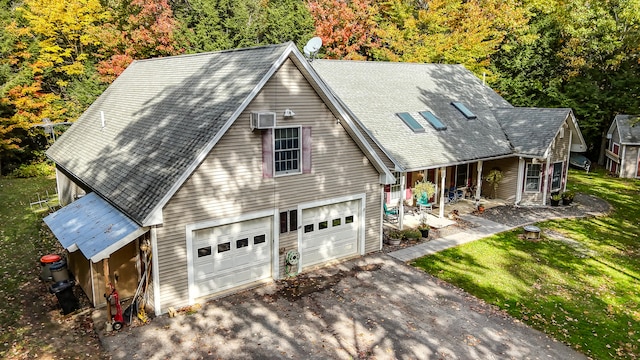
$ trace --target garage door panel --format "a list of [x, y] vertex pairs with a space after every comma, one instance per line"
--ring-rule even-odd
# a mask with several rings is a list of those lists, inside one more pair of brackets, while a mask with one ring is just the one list
[[197, 296], [203, 296], [226, 290], [271, 277], [271, 236], [272, 218], [268, 217], [211, 228], [196, 230], [193, 235], [194, 242], [192, 251], [194, 255], [193, 269]]
[[300, 249], [302, 261], [305, 267], [357, 254], [358, 248], [358, 216], [360, 205], [360, 200], [354, 200], [303, 210], [303, 235]]

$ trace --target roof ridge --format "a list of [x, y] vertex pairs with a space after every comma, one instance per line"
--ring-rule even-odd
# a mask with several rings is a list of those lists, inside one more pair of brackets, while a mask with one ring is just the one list
[[454, 67], [452, 66], [458, 67], [460, 66], [466, 69], [463, 64], [459, 63], [455, 64], [431, 63], [413, 62], [388, 61], [370, 60], [355, 60], [333, 59], [317, 59], [313, 61], [328, 62], [355, 63], [374, 63], [379, 64], [398, 65], [403, 64], [401, 65], [416, 66], [423, 66], [428, 65], [426, 66], [445, 67]]
[[155, 57], [151, 58], [134, 60], [131, 64], [136, 63], [156, 61], [160, 61], [169, 59], [184, 58], [204, 56], [208, 56], [216, 54], [232, 53], [236, 53], [246, 51], [255, 51], [253, 50], [272, 48], [289, 46], [293, 41], [277, 44], [259, 45], [251, 47], [245, 48], [241, 48], [225, 49], [213, 51], [197, 53], [187, 54], [172, 55], [163, 57]]

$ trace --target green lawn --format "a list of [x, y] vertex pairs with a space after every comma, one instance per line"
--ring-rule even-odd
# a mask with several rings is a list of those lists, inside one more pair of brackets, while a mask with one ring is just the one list
[[22, 287], [36, 279], [39, 272], [39, 258], [55, 248], [55, 243], [51, 236], [47, 236], [40, 219], [49, 212], [46, 204], [42, 210], [38, 205], [31, 207], [30, 202], [36, 201], [39, 193], [41, 198], [46, 198], [47, 190], [53, 201], [58, 201], [54, 199], [55, 191], [55, 177], [42, 178], [16, 179], [0, 177], [0, 331], [0, 359], [8, 348], [29, 329], [19, 327], [18, 321], [21, 317], [24, 308], [21, 304], [21, 297]]
[[519, 239], [520, 229], [500, 234], [416, 260], [413, 265], [462, 288], [474, 295], [507, 311], [513, 316], [586, 354], [594, 359], [636, 359], [640, 357], [640, 181], [612, 178], [601, 172], [585, 173], [571, 170], [569, 188], [598, 196], [608, 201], [616, 209], [609, 217], [543, 222], [536, 225], [545, 230], [552, 230], [557, 234], [537, 242]]

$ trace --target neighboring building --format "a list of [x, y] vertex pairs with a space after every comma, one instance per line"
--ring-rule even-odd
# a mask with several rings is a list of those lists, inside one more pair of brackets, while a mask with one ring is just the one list
[[460, 65], [413, 64], [316, 60], [310, 64], [292, 43], [246, 49], [137, 61], [131, 64], [46, 153], [56, 163], [59, 199], [65, 207], [44, 219], [69, 254], [70, 269], [95, 306], [103, 304], [106, 283], [115, 281], [122, 297], [132, 296], [141, 279], [150, 274], [149, 289], [156, 314], [176, 308], [340, 260], [382, 249], [383, 202], [412, 199], [411, 189], [416, 181], [430, 180], [437, 184], [441, 217], [449, 191], [460, 192], [476, 199], [491, 192], [483, 180], [489, 171], [500, 168], [504, 176], [496, 196], [516, 204], [545, 205], [551, 192], [565, 189], [569, 152], [587, 150], [571, 109], [514, 108]]
[[620, 114], [615, 117], [607, 133], [608, 147], [605, 154], [606, 158], [606, 169], [614, 174], [624, 178], [640, 178], [640, 121], [638, 121], [638, 116]]
[[[61, 203], [71, 203], [44, 220], [69, 252], [70, 268], [95, 306], [104, 303], [105, 281], [116, 281], [121, 297], [132, 296], [146, 266], [152, 266], [150, 289], [157, 314], [242, 288], [338, 260], [382, 249], [382, 188], [394, 178], [296, 48], [292, 43], [256, 48], [135, 61], [46, 153], [56, 163]], [[289, 265], [285, 258], [290, 249], [300, 251], [299, 263]]]
[[504, 176], [495, 196], [515, 204], [530, 205], [546, 205], [551, 192], [565, 190], [570, 151], [586, 152], [586, 145], [571, 109], [516, 108], [511, 105], [461, 65], [316, 60], [311, 64], [336, 96], [345, 106], [382, 158], [388, 158], [387, 166], [395, 172], [397, 182], [386, 188], [386, 202], [397, 205], [399, 199], [412, 201], [411, 189], [416, 181], [429, 180], [438, 186], [437, 196], [432, 201], [440, 204], [440, 217], [450, 193], [460, 192], [473, 199], [491, 195], [492, 190], [483, 179], [490, 170], [499, 169]]

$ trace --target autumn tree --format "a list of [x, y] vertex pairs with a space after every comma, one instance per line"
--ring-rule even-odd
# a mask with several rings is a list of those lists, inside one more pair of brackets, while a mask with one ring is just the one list
[[490, 57], [500, 50], [508, 33], [517, 36], [524, 34], [528, 23], [528, 13], [526, 8], [519, 6], [519, 2], [496, 0], [445, 0], [421, 1], [389, 0], [382, 3], [380, 11], [382, 16], [378, 33], [381, 46], [373, 51], [374, 59], [396, 61], [463, 64], [469, 69], [480, 75], [489, 71]]
[[134, 59], [143, 59], [162, 56], [174, 55], [182, 52], [176, 45], [174, 35], [177, 25], [172, 9], [166, 0], [115, 0], [110, 5], [114, 12], [113, 21], [106, 24], [101, 34], [102, 47], [100, 53], [107, 58], [99, 62], [98, 67], [99, 72], [104, 82], [112, 82]]
[[0, 69], [2, 84], [0, 92], [0, 142], [2, 147], [0, 157], [5, 158], [12, 153], [19, 151], [31, 133], [34, 125], [47, 118], [54, 122], [71, 120], [78, 116], [83, 109], [82, 104], [75, 98], [69, 96], [68, 88], [80, 89], [82, 83], [94, 82], [98, 79], [91, 79], [94, 52], [98, 47], [102, 21], [109, 19], [109, 13], [105, 11], [97, 0], [77, 0], [59, 1], [25, 0], [21, 6], [10, 12], [9, 20], [3, 17]]
[[640, 114], [640, 66], [639, 62], [640, 26], [640, 5], [637, 0], [625, 1], [598, 0], [594, 1], [572, 0], [546, 2], [535, 10], [528, 41], [512, 38], [502, 52], [493, 56], [493, 69], [499, 76], [492, 85], [506, 98], [516, 105], [529, 106], [554, 106], [571, 107], [577, 116], [581, 129], [590, 148], [590, 156], [594, 159], [603, 154], [602, 147], [606, 140], [603, 135], [617, 113]]
[[323, 52], [327, 58], [364, 59], [370, 58], [372, 50], [380, 47], [377, 35], [378, 27], [376, 20], [379, 9], [375, 2], [371, 0], [308, 0], [308, 7], [314, 19], [317, 36], [321, 37], [323, 42]]

